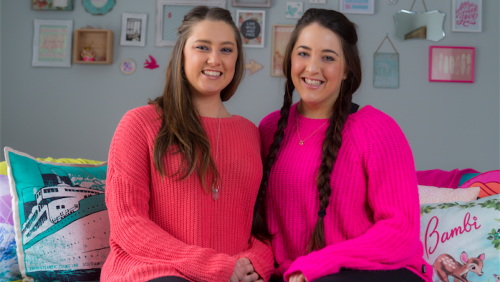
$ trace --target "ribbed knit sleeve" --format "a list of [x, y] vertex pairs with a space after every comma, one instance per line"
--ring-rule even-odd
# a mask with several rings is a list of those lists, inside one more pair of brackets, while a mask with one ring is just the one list
[[[236, 258], [224, 253], [218, 253], [213, 249], [187, 244], [177, 239], [159, 226], [150, 219], [150, 175], [155, 168], [151, 166], [150, 138], [151, 132], [146, 132], [144, 121], [139, 120], [140, 116], [129, 113], [123, 117], [116, 131], [111, 144], [109, 155], [108, 177], [106, 191], [106, 203], [108, 208], [111, 226], [112, 244], [117, 244], [126, 253], [137, 261], [158, 266], [164, 265], [174, 269], [190, 280], [199, 281], [228, 281], [234, 269]], [[138, 276], [134, 280], [134, 276], [128, 278], [133, 281], [143, 281], [143, 276]], [[123, 271], [136, 265], [122, 265]], [[101, 281], [107, 281], [104, 276]]]
[[[297, 258], [289, 268], [284, 275], [287, 280], [292, 273], [299, 271], [303, 273], [309, 282], [321, 277], [338, 272], [342, 267], [347, 268], [365, 270], [387, 270], [396, 269], [412, 265], [414, 273], [425, 263], [422, 259], [422, 246], [419, 240], [420, 221], [417, 184], [413, 158], [411, 150], [402, 131], [393, 119], [378, 111], [371, 119], [364, 119], [362, 123], [352, 121], [351, 127], [352, 133], [352, 150], [356, 150], [367, 180], [367, 202], [372, 212], [373, 225], [358, 237], [329, 245], [322, 249]], [[356, 221], [357, 214], [345, 214], [343, 221]], [[432, 268], [427, 264], [428, 273], [416, 273], [431, 280]], [[349, 210], [350, 203], [346, 201], [342, 203], [344, 209]], [[348, 187], [337, 187], [342, 190]]]

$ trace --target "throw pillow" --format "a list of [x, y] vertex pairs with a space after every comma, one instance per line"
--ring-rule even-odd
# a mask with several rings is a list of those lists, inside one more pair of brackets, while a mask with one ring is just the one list
[[13, 216], [16, 238], [18, 260], [21, 273], [24, 277], [30, 277], [40, 281], [98, 281], [100, 276], [100, 270], [109, 252], [109, 237], [110, 231], [109, 220], [104, 197], [107, 163], [98, 165], [80, 164], [61, 164], [49, 162], [42, 162], [24, 153], [6, 147], [4, 151], [8, 168], [8, 173], [13, 199]]
[[457, 202], [425, 205], [421, 205], [421, 240], [424, 245], [424, 259], [434, 268], [430, 270], [434, 272], [433, 281], [448, 281], [452, 276], [456, 282], [460, 276], [464, 281], [486, 282], [493, 281], [494, 275], [498, 275], [500, 262], [500, 195], [496, 195], [467, 203]]
[[472, 178], [461, 185], [460, 188], [475, 187], [480, 187], [481, 189], [478, 197], [481, 198], [487, 197], [493, 195], [500, 194], [500, 170], [494, 170], [492, 171], [484, 172]]
[[467, 202], [471, 201], [476, 200], [480, 191], [480, 187], [473, 187], [465, 189], [460, 189], [442, 188], [429, 186], [425, 186], [419, 185], [418, 187], [419, 193], [419, 197], [420, 205], [435, 203], [441, 203], [458, 201]]

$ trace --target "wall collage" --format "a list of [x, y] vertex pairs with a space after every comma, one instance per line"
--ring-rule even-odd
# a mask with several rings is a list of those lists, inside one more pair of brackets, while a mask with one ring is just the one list
[[[226, 8], [226, 1], [238, 9], [234, 18], [242, 36], [244, 48], [264, 48], [265, 40], [271, 40], [272, 59], [270, 69], [270, 76], [282, 76], [282, 62], [287, 42], [295, 25], [273, 25], [271, 34], [265, 34], [266, 26], [266, 9], [270, 8], [273, 0], [262, 0], [258, 2], [251, 0], [156, 0], [155, 31], [155, 47], [174, 47], [177, 38], [176, 29], [181, 23], [184, 15], [195, 6], [200, 5]], [[95, 29], [90, 26], [73, 30], [73, 20], [42, 20], [34, 19], [34, 26], [32, 67], [70, 67], [71, 63], [82, 64], [113, 64], [113, 31], [103, 29]], [[446, 36], [443, 29], [445, 14], [437, 10], [428, 11], [425, 0], [414, 0], [409, 10], [400, 10], [394, 14], [395, 28], [393, 37], [400, 41], [419, 39], [437, 42]], [[429, 46], [429, 81], [474, 83], [474, 68], [475, 48], [459, 46]], [[373, 56], [373, 86], [379, 88], [399, 88], [399, 55], [388, 34], [383, 39]], [[452, 32], [482, 32], [482, 0], [451, 0], [451, 10]], [[73, 1], [82, 1], [82, 5], [87, 12], [97, 16], [104, 16], [117, 5], [116, 0], [30, 0], [32, 10], [73, 11], [75, 6]], [[146, 47], [146, 30], [148, 14], [122, 13], [121, 25], [120, 46]], [[347, 14], [363, 14], [367, 16], [375, 14], [375, 0], [338, 0], [338, 11]], [[304, 1], [286, 1], [284, 18], [299, 19], [304, 13]], [[120, 71], [126, 75], [133, 74], [138, 67], [133, 59], [126, 59], [120, 62]], [[251, 75], [264, 67], [251, 59], [245, 66]], [[149, 69], [154, 69], [159, 67], [154, 57], [150, 54], [143, 67]], [[394, 50], [394, 53], [378, 53], [386, 38]], [[415, 1], [423, 1], [425, 12], [412, 12]], [[303, 0], [313, 4], [327, 4], [328, 0]], [[398, 0], [385, 0], [388, 5], [396, 4]]]

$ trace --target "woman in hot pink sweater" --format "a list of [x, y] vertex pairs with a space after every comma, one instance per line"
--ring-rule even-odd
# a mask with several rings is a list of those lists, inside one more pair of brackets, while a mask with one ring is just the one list
[[[432, 269], [422, 258], [423, 248], [419, 238], [419, 207], [416, 177], [412, 153], [404, 134], [393, 119], [369, 105], [357, 111], [357, 105], [351, 103], [352, 95], [361, 84], [361, 67], [356, 44], [357, 40], [355, 25], [340, 13], [330, 10], [308, 9], [298, 23], [287, 46], [283, 67], [286, 78], [284, 104], [280, 112], [274, 112], [263, 119], [259, 127], [266, 157], [263, 180], [258, 198], [262, 199], [265, 191], [264, 210], [272, 240], [272, 245], [277, 265], [275, 276], [292, 282], [301, 281], [431, 281]], [[300, 102], [292, 106], [292, 95], [295, 88], [300, 96]]]

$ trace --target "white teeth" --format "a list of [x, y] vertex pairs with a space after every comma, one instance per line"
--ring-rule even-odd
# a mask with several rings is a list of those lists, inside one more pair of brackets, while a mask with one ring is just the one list
[[221, 72], [211, 71], [203, 71], [204, 74], [211, 76], [218, 77], [216, 76], [221, 76]]
[[322, 84], [322, 81], [318, 80], [313, 80], [306, 78], [305, 77], [305, 82], [310, 85], [314, 86], [318, 86]]

